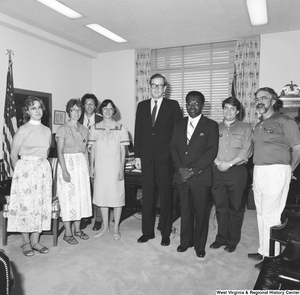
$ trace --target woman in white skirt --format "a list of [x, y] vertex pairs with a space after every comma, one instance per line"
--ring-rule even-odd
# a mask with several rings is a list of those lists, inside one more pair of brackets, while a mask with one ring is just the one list
[[[81, 125], [78, 121], [81, 116], [83, 106], [80, 99], [70, 99], [67, 104], [66, 111], [70, 119], [65, 124], [58, 128], [56, 135], [58, 156], [59, 164], [57, 174], [57, 194], [59, 199], [61, 210], [61, 214], [65, 229], [65, 234], [63, 239], [68, 243], [72, 245], [79, 244], [74, 236], [76, 236], [84, 240], [90, 238], [87, 234], [80, 230], [80, 226], [81, 218], [86, 218], [92, 216], [92, 211], [90, 185], [88, 166], [87, 148], [88, 134], [88, 130], [85, 126]], [[74, 234], [72, 230], [72, 222], [74, 222]]]
[[23, 240], [22, 250], [25, 256], [34, 256], [34, 250], [44, 254], [49, 253], [49, 248], [42, 246], [39, 242], [39, 236], [42, 231], [50, 230], [51, 224], [52, 183], [51, 167], [47, 159], [51, 141], [51, 130], [40, 122], [46, 108], [40, 98], [29, 96], [25, 102], [25, 109], [27, 114], [30, 118], [29, 122], [21, 126], [13, 138], [11, 154], [12, 165], [14, 169], [10, 197], [8, 216], [8, 224], [7, 231], [12, 232], [21, 232]]

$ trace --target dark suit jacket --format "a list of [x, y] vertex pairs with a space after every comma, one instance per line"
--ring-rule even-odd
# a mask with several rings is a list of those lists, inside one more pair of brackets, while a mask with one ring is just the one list
[[175, 125], [172, 138], [171, 147], [172, 158], [176, 169], [175, 176], [175, 181], [179, 184], [183, 183], [180, 175], [178, 171], [180, 167], [192, 168], [194, 175], [186, 182], [191, 185], [208, 186], [212, 185], [212, 178], [211, 165], [217, 155], [218, 149], [219, 134], [217, 122], [205, 117], [203, 113], [196, 127], [188, 145], [187, 144], [187, 131], [188, 117], [186, 117]]
[[[101, 115], [97, 114], [95, 114], [95, 123], [98, 123], [102, 121], [103, 119], [103, 117]], [[83, 124], [84, 118], [84, 113], [83, 113], [78, 122], [81, 124]]]
[[134, 148], [135, 158], [141, 158], [142, 165], [149, 166], [154, 156], [162, 164], [166, 163], [170, 157], [170, 145], [173, 129], [176, 122], [182, 119], [182, 113], [177, 101], [163, 98], [154, 127], [152, 126], [151, 115], [151, 101], [150, 99], [143, 101], [138, 104], [136, 115], [135, 128]]

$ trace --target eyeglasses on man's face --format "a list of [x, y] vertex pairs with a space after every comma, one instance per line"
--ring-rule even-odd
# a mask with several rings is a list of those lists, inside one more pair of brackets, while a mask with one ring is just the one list
[[262, 101], [262, 102], [266, 102], [271, 100], [273, 99], [265, 96], [263, 96], [261, 97], [255, 98], [254, 101], [256, 103]]
[[156, 84], [152, 83], [151, 86], [152, 89], [157, 89], [155, 88], [162, 89], [163, 89], [164, 85], [162, 84]]

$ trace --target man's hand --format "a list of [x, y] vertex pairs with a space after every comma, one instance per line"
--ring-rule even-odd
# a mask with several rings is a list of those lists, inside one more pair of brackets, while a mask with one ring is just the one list
[[181, 176], [182, 181], [184, 181], [184, 182], [193, 176], [194, 174], [192, 170], [193, 169], [182, 167], [178, 169], [179, 173]]
[[221, 164], [217, 165], [218, 170], [222, 172], [224, 172], [228, 170], [230, 170], [228, 169], [232, 166], [230, 166], [230, 162], [222, 162]]
[[139, 158], [135, 158], [134, 160], [134, 164], [137, 169], [141, 170], [141, 159]]
[[118, 180], [120, 181], [124, 180], [124, 169], [120, 169], [120, 170], [118, 174]]

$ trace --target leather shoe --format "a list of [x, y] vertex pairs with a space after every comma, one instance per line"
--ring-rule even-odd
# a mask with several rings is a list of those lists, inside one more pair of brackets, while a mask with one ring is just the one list
[[170, 244], [170, 238], [168, 237], [163, 237], [161, 241], [161, 245], [164, 246], [169, 246]]
[[192, 245], [188, 246], [187, 248], [182, 246], [183, 245], [179, 245], [177, 248], [177, 252], [184, 252], [189, 248], [194, 246]]
[[255, 264], [255, 268], [259, 269], [260, 270], [261, 270], [263, 263], [263, 261], [259, 262], [261, 263]]
[[217, 249], [223, 246], [224, 246], [224, 245], [220, 243], [215, 241], [216, 242], [213, 242], [210, 246], [210, 248], [215, 249]]
[[92, 223], [91, 219], [89, 218], [85, 218], [87, 219], [82, 219], [80, 224], [80, 228], [81, 230], [85, 229], [88, 225]]
[[263, 256], [261, 254], [257, 253], [249, 253], [248, 256], [249, 259], [253, 260], [258, 261], [263, 259]]
[[204, 258], [206, 254], [205, 250], [197, 251], [196, 249], [196, 253], [197, 257], [202, 258]]
[[93, 231], [97, 231], [101, 229], [102, 221], [95, 221], [94, 225], [92, 229]]
[[230, 253], [234, 252], [236, 248], [236, 246], [232, 245], [228, 245], [223, 249], [226, 251]]
[[144, 243], [149, 241], [147, 240], [154, 239], [155, 236], [153, 235], [143, 235], [136, 241], [139, 243]]

